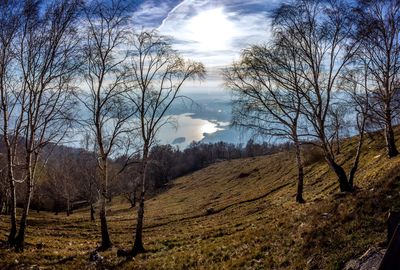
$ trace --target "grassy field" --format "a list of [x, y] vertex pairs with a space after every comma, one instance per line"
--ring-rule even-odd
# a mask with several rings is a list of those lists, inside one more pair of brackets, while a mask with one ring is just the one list
[[[136, 209], [129, 209], [129, 203], [120, 198], [115, 198], [108, 208], [109, 226], [114, 249], [100, 253], [104, 258], [102, 262], [96, 264], [89, 261], [89, 254], [98, 246], [100, 223], [89, 221], [89, 211], [85, 209], [76, 212], [70, 216], [31, 212], [27, 236], [27, 247], [25, 252], [20, 254], [0, 247], [0, 269], [297, 269], [340, 269], [346, 261], [363, 253], [371, 246], [382, 244], [386, 237], [385, 226], [388, 210], [400, 207], [400, 157], [389, 159], [385, 157], [384, 147], [369, 136], [365, 144], [360, 167], [356, 180], [357, 191], [353, 194], [339, 194], [336, 179], [322, 160], [314, 162], [309, 150], [305, 155], [307, 163], [304, 199], [308, 202], [302, 205], [295, 204], [296, 172], [292, 153], [281, 153], [269, 156], [221, 162], [187, 176], [175, 180], [167, 191], [146, 202], [144, 241], [147, 252], [129, 261], [117, 256], [117, 249], [132, 247]], [[349, 140], [344, 147], [340, 162], [348, 168], [357, 142]], [[0, 216], [0, 241], [6, 240], [8, 217]]]

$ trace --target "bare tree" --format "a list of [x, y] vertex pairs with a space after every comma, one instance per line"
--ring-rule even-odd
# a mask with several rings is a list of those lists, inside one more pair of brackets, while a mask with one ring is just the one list
[[371, 85], [369, 83], [369, 60], [360, 58], [347, 70], [341, 78], [341, 87], [345, 94], [345, 107], [347, 104], [347, 111], [350, 111], [355, 117], [354, 129], [358, 134], [358, 142], [355, 157], [354, 155], [353, 163], [348, 176], [349, 185], [353, 188], [355, 177], [358, 167], [365, 135], [367, 120], [371, 117], [370, 110], [370, 89]]
[[370, 60], [368, 66], [370, 76], [369, 78], [371, 101], [371, 111], [380, 125], [384, 127], [384, 134], [388, 156], [393, 157], [397, 155], [398, 151], [395, 142], [395, 137], [393, 129], [393, 121], [398, 113], [400, 102], [398, 97], [399, 93], [400, 67], [400, 2], [396, 0], [382, 1], [384, 0], [360, 1], [357, 11], [358, 27], [358, 34], [357, 38], [361, 39], [362, 48], [358, 57]]
[[240, 61], [236, 63], [225, 71], [225, 83], [234, 93], [233, 112], [234, 116], [233, 123], [248, 129], [252, 129], [257, 133], [266, 136], [270, 136], [282, 139], [288, 139], [294, 143], [296, 151], [296, 163], [298, 168], [296, 201], [304, 204], [303, 193], [304, 168], [301, 155], [299, 127], [301, 118], [301, 109], [302, 97], [300, 93], [304, 86], [304, 79], [300, 76], [301, 60], [295, 50], [295, 47], [285, 46], [278, 38], [274, 43], [269, 46], [254, 46], [244, 51]]
[[[65, 0], [56, 2], [42, 4], [36, 1], [25, 1], [22, 28], [21, 32], [17, 39], [19, 68], [22, 79], [18, 96], [20, 107], [16, 117], [22, 117], [21, 137], [23, 139], [24, 173], [26, 187], [18, 235], [15, 239], [16, 250], [23, 250], [27, 221], [33, 189], [39, 168], [39, 159], [44, 147], [52, 143], [56, 143], [60, 141], [69, 125], [74, 103], [72, 94], [74, 90], [71, 83], [74, 75], [80, 64], [77, 48], [78, 41], [74, 25], [81, 3], [77, 0]], [[41, 163], [45, 164], [45, 157]]]
[[109, 249], [112, 244], [109, 235], [106, 216], [106, 203], [108, 196], [108, 187], [110, 179], [109, 172], [109, 158], [119, 148], [123, 148], [122, 139], [131, 129], [127, 124], [133, 114], [124, 103], [124, 91], [125, 73], [124, 64], [126, 57], [126, 53], [123, 47], [126, 42], [126, 36], [128, 32], [128, 18], [126, 14], [126, 5], [121, 1], [93, 1], [85, 11], [86, 36], [85, 53], [85, 59], [86, 63], [84, 71], [87, 88], [81, 90], [80, 99], [90, 116], [82, 121], [84, 125], [90, 127], [90, 131], [95, 139], [95, 151], [97, 155], [100, 181], [100, 209], [99, 214], [101, 225], [101, 244], [100, 249]]
[[65, 201], [60, 205], [65, 205], [65, 210], [68, 217], [72, 212], [72, 204], [75, 199], [77, 195], [79, 186], [77, 177], [75, 169], [77, 166], [76, 157], [70, 156], [63, 156], [55, 161], [53, 158], [51, 167], [47, 171], [47, 177], [53, 190], [53, 193], [57, 194], [56, 201]]
[[341, 139], [344, 137], [343, 134], [348, 126], [348, 122], [346, 118], [348, 115], [348, 108], [346, 103], [339, 101], [335, 101], [337, 102], [333, 102], [329, 109], [328, 113], [329, 115], [328, 117], [330, 121], [329, 122], [327, 128], [330, 132], [331, 136], [334, 138], [335, 150], [335, 154], [337, 155], [341, 153]]
[[165, 184], [170, 180], [171, 174], [171, 170], [173, 166], [176, 162], [174, 159], [174, 152], [176, 151], [173, 146], [169, 145], [156, 145], [151, 149], [149, 157], [151, 161], [149, 165], [149, 169], [150, 169], [154, 179], [158, 179], [154, 184], [156, 189]]
[[23, 5], [22, 1], [1, 1], [0, 4], [0, 89], [0, 95], [2, 123], [1, 130], [6, 152], [6, 172], [5, 174], [9, 187], [8, 187], [10, 213], [10, 230], [8, 238], [8, 243], [12, 246], [17, 232], [16, 209], [16, 204], [15, 173], [14, 173], [19, 135], [22, 121], [22, 117], [13, 117], [16, 111], [20, 110], [18, 93], [15, 92], [14, 85], [15, 75], [11, 70], [16, 64], [15, 40], [20, 30], [21, 20]]
[[83, 139], [82, 143], [84, 150], [80, 155], [85, 162], [78, 164], [78, 169], [84, 176], [83, 186], [84, 192], [84, 196], [89, 203], [90, 207], [90, 220], [95, 222], [95, 211], [94, 204], [97, 200], [99, 192], [98, 174], [98, 170], [93, 170], [96, 166], [96, 153], [90, 151], [90, 145], [94, 145], [91, 143], [92, 137], [91, 139], [90, 133], [86, 133]]
[[7, 169], [7, 164], [3, 155], [0, 155], [0, 203], [0, 215], [5, 214], [6, 214], [6, 211], [2, 211], [7, 207], [7, 200], [8, 200], [10, 196], [8, 195], [9, 191], [9, 185], [7, 177], [7, 172], [6, 167]]
[[[123, 180], [124, 185], [124, 189], [125, 188], [123, 193], [124, 197], [128, 200], [132, 208], [136, 207], [137, 199], [137, 193], [139, 188], [138, 185], [138, 178], [134, 176], [132, 176], [132, 172], [129, 176], [128, 173], [122, 180], [121, 178], [121, 183]], [[127, 182], [126, 179], [133, 179], [133, 181], [131, 180]], [[129, 177], [130, 178], [127, 178], [125, 177]], [[134, 172], [135, 174], [137, 173], [135, 172]]]
[[138, 34], [134, 34], [130, 40], [131, 50], [129, 73], [132, 83], [129, 93], [129, 98], [136, 116], [139, 127], [141, 141], [142, 145], [140, 170], [139, 168], [141, 193], [140, 194], [134, 245], [132, 250], [133, 256], [144, 251], [142, 238], [145, 196], [147, 176], [146, 173], [149, 160], [149, 152], [151, 147], [155, 144], [160, 128], [169, 122], [170, 118], [166, 116], [168, 110], [176, 100], [183, 97], [180, 93], [181, 88], [185, 81], [189, 79], [202, 78], [205, 73], [204, 66], [200, 63], [188, 61], [181, 58], [178, 53], [171, 48], [168, 40], [164, 37], [160, 36], [155, 32], [147, 32], [145, 31]]
[[344, 168], [338, 163], [335, 151], [335, 137], [329, 131], [329, 111], [332, 105], [333, 94], [338, 90], [338, 79], [345, 67], [349, 65], [351, 60], [358, 49], [358, 44], [351, 39], [353, 35], [353, 20], [349, 4], [344, 1], [331, 1], [297, 0], [281, 5], [274, 14], [274, 31], [288, 47], [295, 47], [297, 55], [301, 60], [301, 77], [306, 83], [306, 87], [300, 88], [303, 99], [302, 112], [310, 125], [309, 135], [315, 138], [318, 146], [323, 150], [325, 158], [329, 166], [337, 175], [341, 191], [353, 191]]

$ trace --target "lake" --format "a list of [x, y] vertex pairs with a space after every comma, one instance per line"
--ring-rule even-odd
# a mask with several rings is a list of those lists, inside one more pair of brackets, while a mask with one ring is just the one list
[[182, 149], [188, 146], [191, 142], [196, 141], [196, 142], [201, 141], [208, 135], [216, 132], [225, 130], [229, 128], [229, 122], [225, 122], [213, 120], [209, 120], [194, 118], [194, 113], [185, 113], [178, 115], [173, 115], [169, 116], [170, 123], [163, 126], [160, 130], [158, 138], [160, 144], [171, 144], [177, 146]]

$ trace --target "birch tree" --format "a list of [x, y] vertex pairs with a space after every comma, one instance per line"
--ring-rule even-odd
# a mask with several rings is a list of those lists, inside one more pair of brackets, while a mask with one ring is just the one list
[[383, 1], [381, 0], [374, 0], [370, 1], [360, 1], [357, 10], [358, 37], [361, 41], [360, 59], [369, 59], [368, 65], [369, 79], [369, 85], [371, 109], [377, 122], [384, 128], [384, 135], [386, 146], [387, 154], [390, 158], [396, 156], [398, 152], [395, 141], [395, 136], [393, 128], [393, 122], [399, 112], [400, 100], [398, 100], [399, 92], [400, 68], [400, 2], [396, 0]]
[[301, 60], [293, 47], [286, 46], [278, 39], [270, 45], [262, 46], [254, 46], [246, 50], [242, 53], [241, 60], [233, 65], [225, 71], [225, 83], [233, 92], [234, 99], [233, 104], [233, 123], [247, 129], [251, 129], [258, 134], [265, 136], [270, 136], [281, 139], [287, 139], [293, 142], [295, 146], [295, 155], [298, 172], [297, 177], [297, 190], [296, 201], [304, 204], [303, 193], [304, 167], [301, 155], [301, 141], [300, 126], [302, 97], [300, 89], [304, 88], [304, 79], [300, 76]]
[[85, 31], [86, 39], [84, 47], [85, 55], [84, 79], [86, 87], [81, 90], [79, 97], [81, 102], [87, 111], [88, 117], [82, 120], [83, 126], [88, 127], [91, 134], [95, 140], [95, 150], [98, 162], [100, 194], [100, 203], [99, 216], [101, 224], [101, 244], [100, 249], [105, 250], [112, 246], [108, 230], [106, 215], [106, 203], [108, 196], [108, 187], [110, 179], [109, 160], [118, 148], [123, 148], [122, 137], [128, 133], [127, 123], [133, 114], [124, 103], [125, 82], [126, 72], [124, 66], [126, 58], [126, 53], [124, 48], [128, 31], [128, 18], [126, 14], [126, 6], [123, 1], [113, 1], [109, 2], [99, 1], [94, 1], [85, 9]]
[[371, 117], [371, 108], [370, 95], [371, 91], [369, 81], [370, 76], [369, 69], [369, 59], [358, 58], [355, 62], [341, 77], [341, 85], [340, 87], [345, 94], [345, 98], [347, 101], [343, 106], [347, 106], [347, 110], [351, 111], [355, 117], [354, 116], [353, 128], [358, 134], [358, 141], [355, 156], [354, 154], [353, 163], [348, 176], [349, 185], [353, 187], [356, 173], [358, 169], [361, 154], [365, 135], [367, 122]]
[[354, 19], [351, 13], [351, 6], [345, 1], [331, 1], [297, 0], [282, 4], [276, 11], [273, 18], [274, 34], [280, 37], [287, 47], [296, 47], [296, 53], [301, 60], [301, 77], [306, 83], [306, 87], [300, 88], [303, 99], [302, 112], [310, 126], [307, 134], [313, 137], [323, 152], [328, 165], [337, 176], [341, 191], [353, 191], [344, 168], [338, 163], [335, 148], [335, 139], [329, 131], [329, 112], [332, 105], [333, 95], [338, 89], [339, 77], [350, 63], [360, 45], [352, 39], [354, 27]]
[[76, 35], [75, 23], [81, 3], [77, 0], [63, 0], [43, 4], [36, 1], [25, 1], [22, 28], [16, 42], [18, 50], [18, 68], [22, 78], [18, 96], [20, 101], [17, 117], [21, 117], [21, 136], [23, 145], [25, 193], [23, 200], [23, 205], [18, 234], [15, 239], [16, 250], [22, 251], [24, 247], [27, 220], [33, 191], [40, 164], [39, 160], [44, 148], [52, 143], [53, 145], [60, 141], [70, 125], [73, 108], [75, 103], [73, 97], [74, 88], [72, 82], [76, 71], [80, 65], [78, 50], [79, 41]]
[[15, 183], [17, 179], [14, 172], [16, 163], [17, 151], [17, 147], [20, 131], [22, 116], [13, 117], [19, 109], [19, 93], [15, 91], [15, 84], [14, 80], [17, 78], [12, 71], [16, 64], [16, 50], [15, 46], [16, 38], [21, 28], [23, 4], [21, 1], [0, 1], [0, 85], [1, 127], [1, 131], [5, 148], [6, 160], [5, 164], [6, 168], [4, 175], [7, 181], [8, 185], [10, 215], [10, 231], [8, 237], [8, 243], [12, 246], [17, 232], [16, 209], [16, 192]]
[[141, 148], [141, 159], [139, 172], [140, 176], [140, 192], [134, 245], [132, 251], [133, 255], [144, 252], [143, 239], [142, 240], [145, 199], [147, 175], [146, 175], [149, 158], [149, 153], [152, 146], [156, 143], [160, 128], [170, 122], [170, 118], [167, 115], [168, 109], [179, 99], [184, 97], [179, 92], [186, 81], [190, 79], [203, 78], [205, 71], [204, 67], [201, 63], [185, 60], [174, 50], [172, 49], [169, 41], [164, 37], [159, 35], [155, 32], [148, 32], [144, 31], [138, 34], [134, 34], [129, 41], [130, 45], [129, 69], [128, 70], [131, 83], [128, 96], [136, 118], [135, 123], [139, 126], [139, 130], [142, 147]]

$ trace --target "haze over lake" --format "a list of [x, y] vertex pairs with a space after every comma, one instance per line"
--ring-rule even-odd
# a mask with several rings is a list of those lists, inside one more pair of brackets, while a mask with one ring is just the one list
[[232, 127], [230, 124], [232, 116], [231, 113], [231, 103], [230, 96], [227, 92], [216, 90], [212, 92], [196, 93], [189, 93], [188, 97], [196, 102], [183, 100], [175, 105], [169, 113], [171, 123], [166, 125], [161, 128], [158, 139], [160, 144], [171, 144], [177, 146], [182, 149], [186, 147], [193, 141], [197, 142], [212, 143], [222, 141], [235, 144], [246, 143], [249, 138], [249, 135], [243, 135], [238, 128]]
[[[184, 89], [183, 94], [188, 97], [182, 99], [172, 106], [165, 117], [169, 122], [160, 128], [157, 138], [157, 144], [169, 144], [184, 149], [193, 142], [211, 143], [222, 142], [232, 143], [236, 145], [241, 144], [246, 144], [251, 137], [250, 133], [231, 126], [232, 115], [231, 98], [227, 91], [215, 89], [212, 91], [194, 92], [189, 89]], [[82, 147], [86, 130], [78, 125], [70, 131], [63, 141], [64, 145], [75, 147]], [[89, 113], [84, 108], [80, 108], [79, 113], [81, 116]]]

